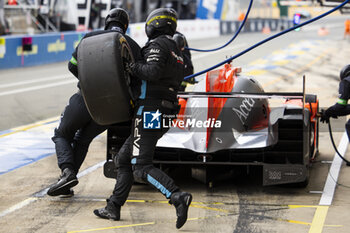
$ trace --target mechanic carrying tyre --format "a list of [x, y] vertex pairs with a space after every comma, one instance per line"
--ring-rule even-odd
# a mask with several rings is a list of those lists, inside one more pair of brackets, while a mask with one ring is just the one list
[[[127, 12], [120, 8], [114, 8], [108, 14], [105, 21], [105, 30], [101, 31], [94, 31], [86, 34], [82, 39], [80, 43], [72, 54], [72, 58], [68, 64], [69, 70], [80, 80], [78, 84], [79, 91], [71, 97], [68, 104], [62, 114], [59, 125], [55, 130], [53, 140], [55, 144], [58, 165], [62, 172], [59, 180], [50, 187], [47, 194], [51, 196], [65, 195], [69, 196], [73, 195], [72, 187], [78, 184], [78, 180], [76, 176], [86, 156], [90, 144], [94, 137], [103, 132], [109, 126], [100, 125], [95, 122], [90, 115], [80, 90], [81, 83], [80, 70], [78, 73], [78, 50], [81, 49], [81, 44], [88, 38], [97, 38], [97, 36], [108, 36], [107, 34], [118, 32], [126, 38], [127, 42], [131, 48], [131, 51], [135, 59], [141, 59], [141, 54], [139, 45], [125, 34], [129, 23], [129, 17]], [[132, 88], [138, 96], [141, 83], [133, 82]], [[99, 67], [95, 68], [103, 75], [104, 71]], [[110, 64], [116, 66], [121, 64]]]
[[[342, 68], [340, 75], [339, 94], [339, 98], [336, 104], [335, 104], [324, 111], [323, 109], [321, 112], [321, 122], [325, 123], [323, 122], [329, 123], [329, 118], [331, 117], [336, 118], [339, 116], [344, 116], [350, 114], [350, 104], [349, 106], [348, 101], [350, 98], [350, 63]], [[350, 121], [349, 119], [345, 125], [346, 131], [350, 142]]]
[[136, 103], [136, 110], [134, 115], [131, 135], [126, 141], [116, 157], [116, 165], [118, 169], [117, 176], [117, 183], [112, 195], [107, 201], [107, 207], [94, 210], [95, 214], [102, 218], [120, 220], [120, 208], [125, 203], [131, 188], [134, 179], [152, 185], [162, 193], [176, 209], [177, 218], [176, 227], [180, 228], [186, 223], [188, 209], [193, 197], [190, 193], [183, 192], [175, 185], [174, 181], [159, 169], [153, 166], [153, 156], [158, 139], [167, 131], [161, 125], [163, 117], [174, 115], [179, 111], [178, 107], [177, 94], [180, 84], [183, 80], [183, 58], [180, 51], [172, 37], [176, 31], [177, 21], [177, 14], [174, 9], [164, 8], [159, 8], [150, 13], [146, 21], [146, 33], [149, 40], [142, 49], [143, 61], [129, 64], [128, 67], [129, 72], [142, 80], [141, 93]]

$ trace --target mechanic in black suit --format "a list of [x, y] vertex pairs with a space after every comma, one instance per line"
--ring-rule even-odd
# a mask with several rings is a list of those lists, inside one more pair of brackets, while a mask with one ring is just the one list
[[[51, 196], [66, 195], [74, 195], [70, 188], [78, 184], [77, 173], [86, 156], [90, 143], [94, 138], [108, 128], [105, 126], [101, 126], [93, 121], [87, 109], [80, 90], [70, 98], [68, 104], [62, 113], [59, 125], [55, 130], [54, 135], [52, 139], [55, 144], [58, 165], [62, 172], [59, 180], [50, 187], [47, 194]], [[139, 46], [135, 41], [125, 34], [129, 23], [129, 17], [127, 12], [121, 8], [114, 8], [108, 14], [105, 21], [105, 30], [95, 31], [86, 34], [82, 39], [105, 33], [116, 32], [122, 33], [126, 39], [132, 51], [133, 56], [137, 60], [141, 60], [141, 50]], [[78, 73], [77, 59], [79, 44], [73, 53], [68, 66], [69, 69], [79, 80]], [[141, 81], [136, 79], [132, 79], [131, 85], [135, 95], [139, 96]], [[79, 90], [80, 87], [78, 82]]]
[[[191, 75], [194, 73], [194, 69], [193, 64], [191, 58], [191, 54], [189, 49], [186, 49], [187, 46], [188, 48], [188, 43], [186, 37], [181, 33], [177, 31], [176, 31], [173, 37], [178, 47], [182, 53], [184, 62], [184, 77]], [[187, 85], [187, 83], [194, 84], [196, 83], [195, 79], [193, 76], [192, 78], [182, 81], [180, 87], [179, 91], [184, 91]]]
[[[350, 98], [350, 64], [346, 65], [342, 69], [340, 73], [339, 94], [339, 98], [337, 102], [326, 110], [321, 112], [321, 122], [325, 122], [328, 123], [330, 117], [336, 118], [339, 116], [344, 116], [350, 114], [350, 104], [349, 106], [348, 101]], [[345, 126], [346, 130], [349, 140], [350, 142], [350, 120], [348, 120]]]
[[173, 180], [160, 170], [153, 165], [153, 156], [158, 139], [167, 131], [161, 127], [163, 115], [174, 115], [179, 111], [177, 98], [177, 94], [180, 84], [183, 80], [183, 60], [181, 52], [178, 48], [173, 38], [177, 24], [177, 14], [173, 9], [165, 8], [159, 8], [150, 13], [146, 21], [146, 33], [149, 40], [142, 49], [143, 61], [129, 64], [129, 72], [142, 80], [141, 94], [136, 102], [136, 105], [131, 134], [122, 147], [116, 157], [116, 165], [118, 169], [117, 176], [117, 183], [112, 195], [107, 201], [107, 207], [94, 210], [94, 213], [99, 217], [108, 219], [119, 220], [121, 207], [126, 201], [134, 180], [152, 185], [166, 197], [175, 206], [177, 215], [176, 227], [180, 228], [186, 223], [188, 209], [192, 199], [192, 195], [186, 192], [182, 192], [175, 184]]

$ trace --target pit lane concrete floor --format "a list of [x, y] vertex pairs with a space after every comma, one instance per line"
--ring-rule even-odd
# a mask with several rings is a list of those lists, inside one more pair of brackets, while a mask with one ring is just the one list
[[[181, 169], [173, 171], [172, 175], [181, 188], [192, 193], [194, 197], [189, 213], [189, 220], [181, 230], [175, 229], [175, 208], [167, 204], [165, 197], [148, 186], [135, 184], [130, 194], [129, 200], [123, 208], [121, 221], [111, 221], [97, 218], [92, 214], [93, 209], [105, 206], [105, 199], [110, 195], [115, 181], [103, 177], [102, 170], [99, 166], [105, 157], [105, 134], [95, 139], [91, 146], [86, 160], [81, 171], [89, 171], [79, 178], [80, 183], [74, 188], [75, 196], [69, 199], [53, 198], [45, 195], [46, 188], [57, 179], [59, 173], [55, 156], [50, 156], [7, 173], [0, 175], [0, 232], [178, 232], [283, 232], [333, 232], [344, 233], [349, 231], [350, 204], [348, 199], [350, 192], [349, 168], [342, 166], [333, 200], [330, 205], [319, 205], [331, 164], [327, 162], [333, 160], [334, 152], [329, 140], [328, 132], [321, 126], [320, 141], [320, 154], [311, 168], [310, 183], [307, 188], [296, 188], [283, 186], [261, 187], [261, 171], [252, 168], [249, 175], [241, 174], [214, 183], [213, 189], [187, 177]], [[271, 49], [267, 55], [251, 61], [247, 67], [252, 67], [245, 72], [254, 76], [264, 87], [266, 91], [301, 91], [301, 75], [306, 74], [307, 78], [306, 87], [307, 93], [314, 93], [318, 95], [322, 108], [334, 103], [337, 97], [338, 73], [341, 67], [349, 61], [350, 50], [348, 41], [321, 38], [292, 42], [280, 49]], [[335, 139], [337, 146], [343, 133], [342, 121], [334, 132]], [[272, 61], [275, 67], [271, 68]], [[293, 53], [292, 57], [287, 57]]]
[[[180, 231], [189, 232], [348, 232], [350, 225], [346, 219], [349, 217], [349, 188], [344, 186], [338, 186], [331, 206], [320, 206], [319, 202], [330, 165], [320, 161], [331, 160], [334, 153], [328, 141], [328, 135], [322, 133], [320, 138], [322, 143], [320, 147], [321, 153], [311, 169], [310, 185], [306, 188], [280, 187], [261, 187], [261, 171], [253, 169], [249, 175], [241, 175], [215, 183], [213, 188], [209, 189], [204, 185], [183, 175], [175, 174], [173, 177], [183, 190], [189, 191], [195, 196], [189, 212], [189, 220]], [[55, 165], [56, 160], [53, 155], [40, 161], [5, 174], [0, 177], [1, 184], [1, 232], [176, 232], [175, 223], [175, 209], [169, 205], [160, 193], [145, 185], [134, 185], [127, 203], [122, 209], [122, 221], [112, 221], [96, 218], [91, 210], [105, 206], [105, 200], [110, 194], [115, 181], [103, 177], [101, 167], [95, 170], [79, 179], [80, 183], [74, 188], [76, 195], [72, 198], [66, 199], [49, 197], [43, 192], [49, 184], [55, 181], [59, 172]], [[102, 136], [94, 141], [89, 152], [89, 156], [82, 170], [99, 163], [104, 156], [105, 138]], [[349, 171], [347, 167], [342, 167], [339, 183], [349, 185]]]

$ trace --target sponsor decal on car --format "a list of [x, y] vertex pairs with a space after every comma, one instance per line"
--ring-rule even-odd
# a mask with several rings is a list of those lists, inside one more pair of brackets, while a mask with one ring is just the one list
[[239, 108], [232, 108], [232, 110], [236, 113], [240, 120], [242, 124], [244, 124], [251, 112], [255, 103], [255, 100], [251, 98], [245, 98], [242, 102]]

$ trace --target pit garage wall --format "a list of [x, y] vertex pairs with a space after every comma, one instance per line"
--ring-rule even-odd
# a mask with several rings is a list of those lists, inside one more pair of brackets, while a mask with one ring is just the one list
[[[38, 35], [6, 36], [0, 37], [0, 69], [14, 68], [31, 66], [66, 61], [70, 59], [73, 51], [85, 33], [83, 32], [66, 32], [64, 33], [53, 33]], [[214, 38], [223, 35], [233, 34], [238, 28], [241, 22], [235, 21], [203, 20], [184, 20], [178, 22], [178, 31], [182, 32], [190, 40], [195, 39]], [[292, 22], [287, 20], [269, 19], [249, 19], [244, 27], [243, 32], [261, 32], [264, 27], [268, 26], [271, 31], [279, 31], [282, 27], [287, 28], [292, 26]], [[142, 46], [146, 43], [147, 39], [144, 29], [144, 23], [140, 23], [129, 25], [128, 34], [138, 42]], [[32, 42], [32, 46], [31, 51], [23, 51], [22, 46], [23, 38], [29, 38]]]
[[[29, 35], [21, 36], [10, 36], [0, 37], [0, 69], [14, 68], [31, 66], [66, 61], [70, 59], [75, 47], [83, 36], [84, 33], [71, 32], [69, 33], [57, 33], [47, 34], [28, 36]], [[23, 38], [27, 38], [32, 40], [32, 46], [31, 51], [23, 51], [22, 46]]]

